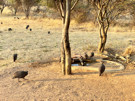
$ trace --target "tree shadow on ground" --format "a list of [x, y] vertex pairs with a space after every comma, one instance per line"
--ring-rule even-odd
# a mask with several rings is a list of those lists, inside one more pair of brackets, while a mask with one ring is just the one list
[[98, 72], [76, 72], [72, 74], [75, 75], [89, 75], [94, 74], [98, 74]]
[[50, 81], [69, 81], [76, 80], [80, 80], [84, 78], [69, 78], [63, 79], [59, 78], [61, 79], [57, 78], [59, 79], [44, 79], [32, 80], [30, 80], [34, 82], [39, 81], [45, 81], [43, 82]]

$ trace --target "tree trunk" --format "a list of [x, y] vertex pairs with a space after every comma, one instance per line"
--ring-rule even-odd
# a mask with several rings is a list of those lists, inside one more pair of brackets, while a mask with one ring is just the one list
[[29, 18], [30, 8], [28, 6], [26, 10], [25, 8], [25, 14], [26, 18]]
[[71, 52], [69, 40], [69, 32], [70, 18], [70, 14], [71, 4], [71, 0], [66, 0], [66, 11], [64, 12], [66, 12], [64, 17], [62, 21], [63, 21], [63, 27], [62, 34], [62, 38], [61, 45], [62, 43], [61, 50], [61, 61], [63, 72], [63, 73], [67, 75], [71, 74]]
[[66, 69], [66, 73], [67, 75], [71, 74], [71, 52], [69, 40], [69, 32], [70, 20], [70, 16], [71, 4], [71, 0], [66, 0], [66, 10], [65, 23], [64, 34], [65, 38], [64, 36], [64, 42], [65, 56], [66, 56], [65, 60], [66, 64], [65, 62]]
[[3, 9], [1, 9], [1, 14], [2, 16]]
[[14, 15], [16, 16], [18, 9], [19, 8], [14, 8], [15, 12], [14, 10]]
[[31, 8], [30, 5], [25, 4], [25, 1], [23, 0], [21, 0], [23, 9], [25, 14], [25, 17], [28, 18], [29, 18], [30, 8]]
[[[64, 43], [64, 39], [63, 41], [64, 37], [64, 32], [62, 32], [62, 36], [61, 45], [61, 65], [63, 74], [65, 75], [65, 56]], [[63, 30], [64, 28], [64, 24], [65, 24], [63, 20], [65, 19], [62, 19], [63, 23]]]
[[102, 53], [104, 52], [106, 42], [107, 38], [107, 34], [104, 30], [104, 27], [101, 26], [100, 37], [100, 41], [98, 49], [99, 52]]
[[5, 7], [4, 5], [1, 9], [1, 16]]

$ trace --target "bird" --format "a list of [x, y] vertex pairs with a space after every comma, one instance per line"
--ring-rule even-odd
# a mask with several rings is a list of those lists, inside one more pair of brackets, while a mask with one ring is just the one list
[[13, 58], [14, 63], [17, 59], [18, 54], [14, 54], [13, 57]]
[[83, 61], [83, 57], [81, 56], [80, 55], [79, 60], [82, 66], [85, 66], [85, 62]]
[[91, 56], [89, 57], [94, 57], [94, 52], [91, 52]]
[[25, 79], [25, 75], [26, 77], [28, 75], [28, 71], [16, 71], [14, 74], [12, 79], [18, 78], [18, 80], [20, 83], [19, 79], [21, 78]]
[[8, 28], [8, 31], [12, 31], [12, 28]]
[[50, 31], [48, 31], [48, 34], [50, 34]]
[[105, 70], [105, 64], [104, 66], [103, 62], [102, 60], [101, 65], [99, 68], [99, 75], [100, 77]]
[[29, 27], [29, 25], [27, 25], [26, 28], [27, 30]]
[[3, 22], [0, 23], [3, 24]]
[[17, 19], [20, 19], [18, 16]]
[[31, 27], [30, 30], [31, 31], [32, 31]]
[[88, 59], [89, 57], [86, 52], [85, 54], [85, 59]]

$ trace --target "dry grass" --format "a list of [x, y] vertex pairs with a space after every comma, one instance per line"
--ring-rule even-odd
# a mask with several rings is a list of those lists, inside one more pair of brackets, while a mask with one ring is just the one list
[[130, 46], [126, 48], [123, 54], [123, 56], [127, 56], [128, 55], [132, 56], [135, 55], [135, 46]]
[[[3, 23], [0, 28], [1, 33], [0, 34], [1, 38], [0, 47], [1, 54], [0, 56], [5, 59], [12, 59], [12, 54], [14, 53], [18, 53], [19, 55], [18, 62], [21, 62], [45, 60], [49, 57], [54, 57], [54, 56], [58, 57], [60, 54], [60, 43], [61, 37], [62, 23], [60, 19], [49, 19], [31, 18], [28, 20], [21, 16], [19, 16], [20, 18], [19, 20], [12, 17], [1, 17], [0, 21], [4, 22]], [[97, 50], [99, 40], [99, 36], [97, 28], [94, 29], [94, 26], [90, 23], [84, 23], [80, 25], [77, 25], [74, 20], [71, 22], [70, 33], [70, 39], [72, 54], [73, 56], [76, 52], [78, 54], [82, 54], [87, 51], [93, 51]], [[124, 50], [128, 45], [128, 40], [134, 38], [134, 32], [110, 32], [112, 31], [108, 32], [108, 38], [106, 46], [107, 48], [111, 48], [118, 51], [123, 52], [123, 48]], [[26, 25], [30, 25], [30, 26], [33, 30], [31, 33], [30, 31], [25, 29]], [[7, 30], [10, 26], [13, 30], [14, 31], [8, 32]], [[47, 35], [48, 31], [52, 31], [50, 35]]]

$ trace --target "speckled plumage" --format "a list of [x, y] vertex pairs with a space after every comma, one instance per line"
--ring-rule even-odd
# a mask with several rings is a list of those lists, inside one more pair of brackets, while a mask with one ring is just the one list
[[99, 68], [99, 75], [100, 77], [105, 70], [105, 64], [104, 66], [103, 62]]

